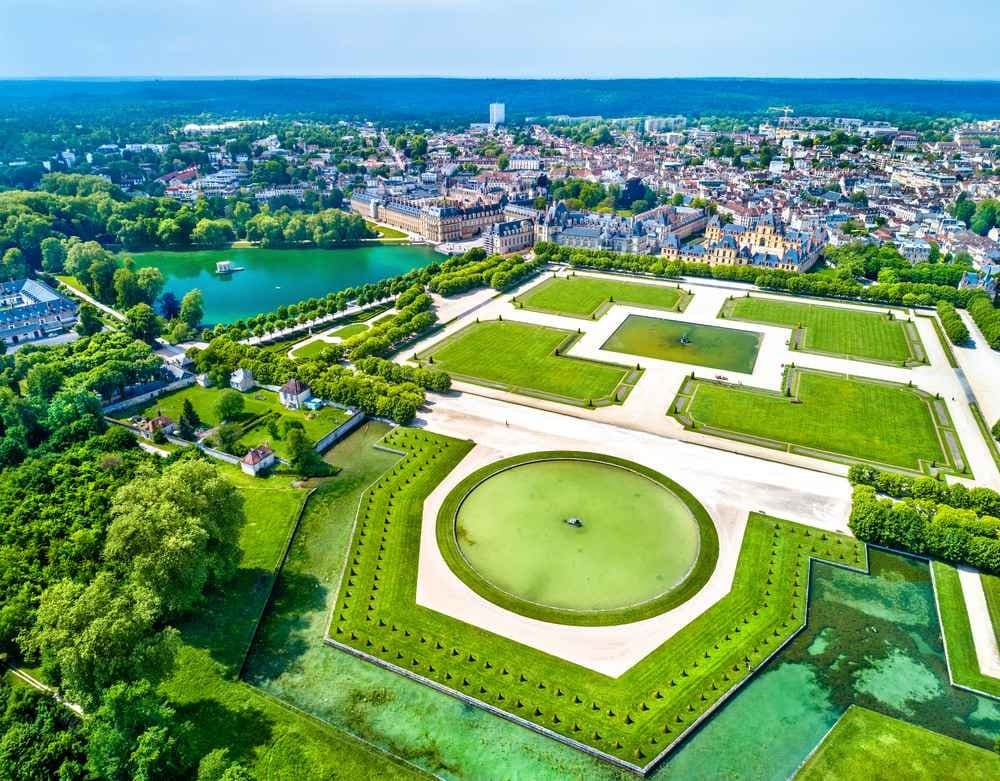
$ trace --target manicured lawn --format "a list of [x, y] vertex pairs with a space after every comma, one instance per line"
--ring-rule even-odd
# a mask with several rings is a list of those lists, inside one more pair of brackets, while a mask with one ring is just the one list
[[366, 323], [360, 322], [362, 323], [354, 323], [335, 329], [328, 333], [329, 336], [338, 337], [345, 339], [349, 337], [366, 331], [369, 327]]
[[192, 739], [196, 751], [201, 754], [225, 746], [233, 759], [247, 763], [259, 779], [298, 779], [420, 777], [418, 772], [349, 735], [292, 710], [258, 690], [234, 679], [266, 597], [284, 546], [306, 491], [292, 488], [287, 478], [272, 477], [262, 481], [245, 477], [236, 467], [223, 466], [226, 476], [238, 485], [245, 498], [248, 518], [239, 542], [245, 555], [236, 577], [222, 592], [211, 595], [198, 614], [178, 623], [180, 642], [175, 671], [161, 686], [182, 718], [193, 722]]
[[418, 356], [421, 361], [433, 362], [433, 367], [447, 372], [457, 379], [499, 387], [509, 391], [554, 397], [558, 400], [578, 404], [614, 398], [616, 389], [634, 371], [624, 366], [556, 355], [556, 350], [565, 348], [575, 336], [574, 332], [512, 321], [488, 321], [470, 325]]
[[722, 310], [727, 318], [803, 330], [797, 349], [853, 358], [897, 363], [914, 360], [923, 360], [923, 349], [918, 356], [911, 347], [906, 334], [906, 321], [898, 318], [892, 319], [884, 312], [874, 311], [869, 312], [814, 304], [754, 297], [732, 298]]
[[[931, 564], [934, 577], [935, 589], [951, 674], [954, 682], [1000, 698], [1000, 679], [983, 674], [980, 670], [971, 631], [969, 616], [966, 607], [958, 573], [955, 568], [942, 562], [935, 561]], [[987, 593], [989, 600], [991, 592], [995, 592], [991, 587]]]
[[[424, 499], [467, 453], [472, 444], [420, 430], [395, 429], [384, 443], [407, 454], [364, 495], [347, 556], [347, 566], [331, 618], [329, 637], [343, 649], [354, 649], [452, 690], [641, 767], [646, 766], [804, 623], [807, 575], [811, 556], [857, 567], [865, 567], [865, 546], [851, 539], [762, 515], [752, 514], [744, 537], [733, 587], [725, 597], [619, 678], [613, 679], [481, 630], [415, 603], [416, 569]], [[330, 572], [325, 567], [316, 573], [326, 582]]]
[[919, 472], [932, 461], [942, 466], [950, 463], [938, 435], [939, 426], [929, 405], [929, 399], [909, 387], [820, 372], [797, 370], [790, 373], [791, 398], [779, 393], [696, 380], [686, 380], [680, 396], [671, 408], [672, 413], [686, 422], [685, 418], [716, 433], [764, 439], [773, 445], [796, 452], [805, 449], [825, 452], [851, 460], [870, 461]]
[[308, 343], [301, 347], [294, 348], [291, 353], [292, 358], [300, 360], [306, 360], [318, 357], [326, 348], [331, 346], [328, 342], [321, 340], [317, 340]]
[[1000, 576], [981, 574], [981, 578], [986, 598], [992, 624], [998, 643], [1000, 643]]
[[1000, 777], [1000, 756], [993, 752], [854, 705], [846, 712], [795, 776], [796, 781], [936, 781], [940, 779], [960, 777], [968, 781], [975, 779], [995, 779]]
[[[273, 418], [279, 425], [282, 419], [300, 420], [307, 437], [314, 442], [349, 418], [348, 414], [339, 408], [327, 406], [316, 411], [287, 409], [281, 405], [276, 393], [258, 388], [242, 394], [245, 406], [244, 411], [236, 421], [247, 427], [239, 442], [247, 447], [254, 447], [267, 440], [279, 456], [283, 457], [287, 455], [284, 438], [277, 439], [270, 434], [267, 425]], [[149, 417], [159, 413], [166, 415], [176, 422], [180, 419], [185, 398], [189, 400], [204, 425], [212, 428], [220, 423], [215, 407], [222, 389], [214, 387], [204, 388], [198, 385], [193, 385], [156, 399], [140, 410], [129, 410], [119, 414], [123, 419], [134, 413]]]
[[677, 288], [585, 276], [572, 276], [567, 278], [550, 279], [532, 288], [517, 299], [525, 308], [579, 317], [592, 318], [610, 302], [675, 311], [683, 310], [691, 296]]
[[406, 239], [408, 238], [407, 234], [392, 228], [374, 223], [366, 220], [366, 224], [369, 229], [379, 234], [381, 238], [390, 239]]

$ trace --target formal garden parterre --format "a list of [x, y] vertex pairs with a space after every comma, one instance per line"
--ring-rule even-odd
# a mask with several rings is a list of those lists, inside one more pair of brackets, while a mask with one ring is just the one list
[[927, 362], [926, 353], [913, 323], [904, 318], [903, 312], [858, 309], [748, 295], [741, 297], [730, 297], [719, 313], [720, 318], [792, 328], [790, 349], [859, 360], [908, 366]]
[[420, 542], [423, 500], [469, 450], [472, 444], [419, 430], [395, 429], [381, 444], [405, 455], [363, 495], [328, 634], [328, 643], [635, 771], [644, 772], [803, 625], [811, 560], [816, 558], [855, 568], [866, 569], [865, 547], [850, 538], [758, 514], [751, 515], [742, 546], [733, 587], [727, 595], [622, 676], [613, 679], [415, 604], [417, 550]]
[[866, 462], [915, 473], [969, 473], [966, 461], [945, 402], [912, 386], [788, 366], [786, 370], [781, 392], [688, 377], [667, 412], [688, 428], [715, 435], [810, 456], [847, 463]]
[[638, 366], [627, 366], [564, 355], [581, 333], [515, 321], [497, 319], [472, 323], [414, 357], [420, 364], [447, 372], [455, 379], [581, 406], [597, 406], [623, 402], [642, 373]]
[[537, 285], [514, 299], [514, 303], [520, 308], [586, 319], [597, 319], [603, 316], [612, 304], [621, 304], [680, 312], [684, 310], [693, 296], [678, 286], [673, 287], [574, 274], [568, 277], [553, 277]]
[[753, 371], [763, 336], [760, 332], [633, 314], [628, 316], [603, 344], [601, 350], [748, 374]]

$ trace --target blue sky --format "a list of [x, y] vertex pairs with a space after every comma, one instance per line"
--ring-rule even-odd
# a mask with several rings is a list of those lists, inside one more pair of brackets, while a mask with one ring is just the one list
[[703, 2], [696, 0], [323, 0], [170, 0], [0, 0], [0, 77], [80, 76], [437, 75], [480, 77], [820, 76], [1000, 79], [1000, 15], [996, 0], [837, 0], [825, 3], [790, 0]]

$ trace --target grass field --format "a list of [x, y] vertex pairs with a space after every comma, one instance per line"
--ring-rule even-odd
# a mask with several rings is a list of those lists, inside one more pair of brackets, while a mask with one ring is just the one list
[[986, 599], [991, 621], [998, 643], [1000, 643], [1000, 576], [981, 574], [981, 578]]
[[[931, 563], [941, 622], [952, 680], [956, 683], [996, 697], [1000, 697], [1000, 679], [983, 674], [980, 670], [971, 631], [970, 622], [957, 569], [942, 562], [935, 561]], [[991, 587], [987, 599], [991, 592], [995, 593]]]
[[369, 327], [366, 323], [360, 322], [346, 325], [328, 332], [327, 336], [338, 337], [344, 339], [358, 334], [368, 330]]
[[[858, 359], [893, 363], [922, 362], [926, 359], [922, 346], [914, 348], [907, 334], [905, 320], [893, 319], [883, 312], [874, 311], [870, 312], [815, 304], [754, 297], [731, 298], [723, 308], [721, 315], [729, 319], [793, 328], [792, 344], [801, 350]], [[914, 331], [913, 339], [919, 340]]]
[[404, 239], [408, 239], [407, 234], [395, 229], [385, 226], [379, 225], [370, 221], [366, 220], [366, 224], [369, 229], [379, 234], [380, 238], [397, 240]]
[[444, 370], [457, 379], [499, 387], [513, 392], [547, 396], [576, 404], [615, 399], [618, 388], [635, 370], [624, 366], [558, 355], [556, 351], [565, 349], [575, 336], [573, 332], [518, 322], [496, 320], [471, 324], [418, 356], [419, 360], [434, 364], [433, 368]]
[[790, 395], [699, 380], [687, 380], [670, 411], [686, 425], [704, 429], [709, 433], [743, 439], [820, 457], [828, 454], [835, 459], [873, 462], [917, 472], [925, 471], [933, 461], [941, 468], [956, 463], [939, 438], [944, 426], [937, 421], [930, 405], [933, 399], [909, 387], [814, 371], [793, 370], [786, 381]]
[[641, 768], [651, 763], [799, 628], [804, 621], [809, 564], [812, 557], [865, 568], [865, 546], [848, 538], [754, 513], [748, 523], [731, 592], [619, 678], [612, 679], [474, 627], [415, 604], [416, 569], [424, 499], [467, 453], [472, 444], [420, 430], [395, 429], [384, 442], [408, 454], [364, 494], [329, 630], [334, 645], [377, 660], [382, 666], [407, 672], [504, 711], [566, 739], [583, 742], [597, 750]]
[[176, 667], [171, 677], [160, 685], [182, 719], [190, 720], [195, 727], [190, 734], [194, 749], [199, 755], [220, 747], [228, 748], [232, 759], [246, 763], [259, 779], [291, 780], [298, 779], [420, 777], [419, 773], [349, 735], [292, 710], [258, 690], [234, 679], [264, 604], [282, 552], [306, 492], [292, 487], [287, 479], [273, 477], [263, 480], [249, 478], [234, 467], [221, 465], [225, 476], [238, 485], [246, 500], [247, 522], [239, 539], [244, 556], [236, 576], [222, 592], [211, 594], [199, 614], [178, 623], [180, 638]]
[[[280, 404], [277, 394], [268, 390], [256, 389], [242, 394], [245, 406], [244, 411], [236, 421], [247, 428], [239, 443], [251, 448], [267, 440], [280, 457], [287, 456], [284, 439], [275, 439], [268, 430], [267, 423], [273, 419], [280, 424], [281, 419], [299, 420], [302, 424], [306, 435], [313, 443], [348, 419], [348, 414], [339, 408], [328, 406], [316, 411], [287, 409]], [[123, 418], [135, 413], [149, 417], [159, 413], [166, 415], [176, 422], [180, 419], [185, 399], [189, 400], [204, 425], [212, 428], [220, 423], [215, 407], [222, 389], [214, 387], [209, 388], [193, 385], [170, 394], [157, 398], [139, 410], [132, 409], [118, 414]]]
[[298, 360], [307, 360], [319, 357], [325, 349], [331, 346], [329, 343], [323, 340], [316, 340], [306, 344], [301, 347], [293, 348], [291, 352], [291, 358]]
[[585, 276], [572, 276], [567, 278], [553, 278], [539, 284], [517, 298], [523, 308], [584, 318], [599, 317], [607, 310], [605, 305], [611, 302], [674, 311], [683, 311], [692, 296], [677, 288]]
[[958, 775], [966, 781], [993, 779], [1000, 777], [1000, 756], [993, 752], [857, 706], [851, 706], [795, 776], [796, 781], [934, 781]]

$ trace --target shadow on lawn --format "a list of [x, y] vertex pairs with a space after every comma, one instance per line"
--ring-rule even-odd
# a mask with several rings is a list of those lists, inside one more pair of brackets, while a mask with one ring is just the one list
[[245, 673], [246, 680], [250, 682], [274, 679], [297, 669], [299, 659], [322, 641], [322, 630], [316, 631], [313, 618], [318, 613], [323, 615], [325, 628], [329, 590], [315, 576], [285, 571], [280, 576], [271, 605], [265, 616], [250, 655]]
[[215, 749], [228, 748], [232, 760], [251, 760], [256, 748], [270, 744], [275, 721], [247, 701], [237, 708], [228, 707], [214, 699], [202, 699], [182, 705], [174, 705], [179, 720], [198, 725], [210, 725], [209, 729], [193, 730], [190, 739], [194, 755], [202, 756]]
[[185, 643], [208, 652], [212, 659], [224, 667], [227, 675], [231, 678], [237, 674], [245, 652], [252, 639], [255, 623], [265, 605], [272, 576], [271, 571], [261, 568], [241, 568], [223, 590], [212, 594], [206, 599], [201, 609], [178, 627]]

